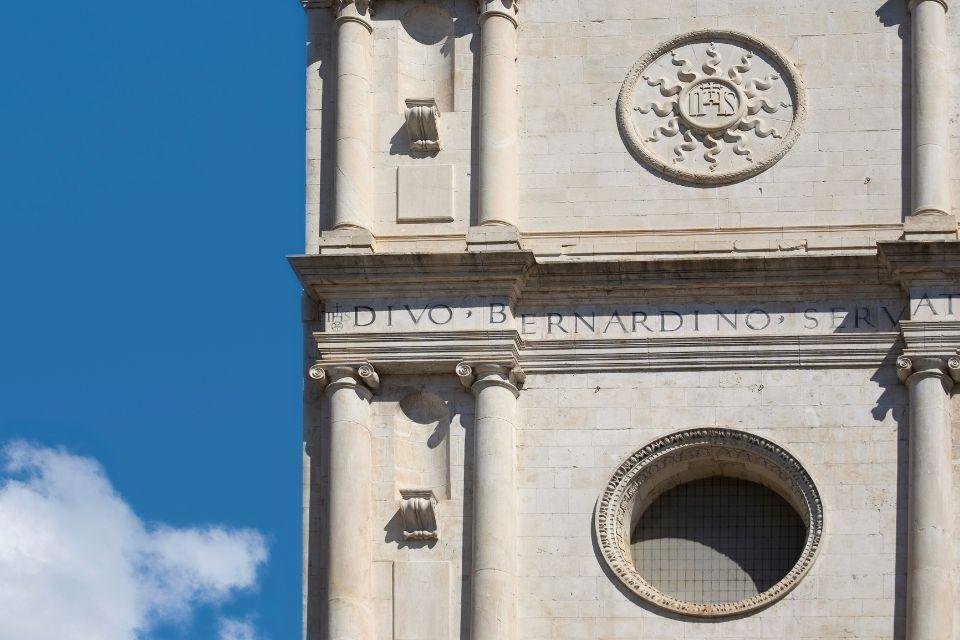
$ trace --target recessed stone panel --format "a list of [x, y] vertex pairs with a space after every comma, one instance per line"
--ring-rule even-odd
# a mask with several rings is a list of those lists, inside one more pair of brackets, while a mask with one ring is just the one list
[[398, 167], [397, 180], [397, 223], [453, 222], [454, 216], [453, 165], [414, 165]]
[[394, 640], [449, 640], [450, 592], [450, 571], [448, 562], [428, 562], [396, 562], [394, 566]]

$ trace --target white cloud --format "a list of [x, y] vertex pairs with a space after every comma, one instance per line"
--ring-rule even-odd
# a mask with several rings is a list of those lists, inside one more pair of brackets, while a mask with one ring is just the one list
[[[0, 640], [143, 640], [154, 624], [166, 621], [185, 622], [197, 606], [222, 602], [237, 592], [256, 587], [257, 570], [267, 559], [266, 541], [255, 531], [214, 527], [181, 529], [144, 524], [114, 490], [98, 462], [56, 450], [15, 443], [3, 449], [4, 466], [0, 475]], [[226, 640], [253, 640], [253, 627], [226, 636]]]
[[219, 636], [219, 640], [258, 640], [255, 629], [252, 623], [246, 620], [239, 620], [224, 618], [220, 620]]

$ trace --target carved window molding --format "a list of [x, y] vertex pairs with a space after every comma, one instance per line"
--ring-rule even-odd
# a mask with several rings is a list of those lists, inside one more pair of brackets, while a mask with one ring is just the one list
[[761, 173], [782, 159], [798, 139], [807, 118], [807, 94], [801, 75], [791, 61], [773, 46], [751, 35], [737, 31], [712, 29], [690, 32], [670, 39], [647, 53], [634, 64], [622, 86], [617, 105], [618, 124], [629, 150], [641, 162], [658, 172], [688, 182], [706, 184], [725, 184], [742, 180]]
[[[788, 452], [769, 440], [740, 431], [718, 428], [704, 428], [678, 432], [659, 439], [641, 448], [625, 460], [617, 469], [601, 495], [595, 512], [594, 527], [602, 558], [616, 577], [632, 592], [647, 602], [674, 613], [698, 617], [722, 617], [746, 614], [763, 608], [782, 598], [798, 584], [814, 563], [822, 538], [824, 514], [820, 495], [812, 479], [800, 463]], [[635, 567], [631, 553], [631, 532], [636, 521], [649, 505], [667, 490], [677, 484], [717, 474], [718, 467], [727, 476], [761, 483], [778, 493], [798, 512], [807, 528], [807, 536], [799, 559], [785, 577], [763, 593], [737, 602], [714, 604], [706, 604], [682, 601], [661, 592], [648, 583]]]

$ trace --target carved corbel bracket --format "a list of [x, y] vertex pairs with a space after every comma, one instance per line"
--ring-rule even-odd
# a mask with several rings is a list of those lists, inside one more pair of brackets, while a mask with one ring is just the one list
[[439, 130], [440, 111], [434, 98], [411, 98], [405, 100], [406, 108], [405, 113], [406, 127], [409, 139], [410, 150], [417, 152], [436, 152], [442, 149], [440, 141]]
[[437, 499], [433, 491], [425, 489], [400, 489], [401, 496], [400, 509], [402, 518], [404, 539], [410, 541], [424, 541], [437, 540], [439, 536], [439, 529], [435, 511]]

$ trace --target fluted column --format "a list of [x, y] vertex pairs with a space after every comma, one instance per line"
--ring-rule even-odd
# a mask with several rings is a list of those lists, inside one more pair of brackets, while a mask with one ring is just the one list
[[371, 93], [372, 30], [371, 17], [371, 2], [367, 0], [337, 0], [334, 4], [337, 28], [336, 149], [334, 181], [334, 229], [369, 229], [371, 220], [372, 184], [372, 170], [370, 140], [372, 120]]
[[377, 374], [369, 364], [355, 366], [313, 366], [309, 376], [325, 387], [328, 403], [330, 460], [329, 477], [329, 547], [327, 587], [329, 640], [373, 640], [375, 612], [373, 606], [374, 595], [372, 577], [373, 558], [372, 501], [373, 468], [371, 435], [369, 424], [372, 390], [378, 386]]
[[911, 157], [912, 173], [911, 216], [905, 221], [907, 239], [929, 238], [933, 239], [956, 238], [956, 220], [952, 214], [950, 176], [949, 136], [950, 84], [950, 55], [946, 24], [947, 0], [908, 0], [912, 26], [912, 76], [911, 80], [912, 102], [912, 142]]
[[946, 359], [922, 356], [914, 358], [902, 357], [897, 361], [898, 373], [909, 389], [910, 414], [909, 441], [907, 563], [907, 640], [953, 640], [954, 593], [954, 566], [952, 482], [953, 469], [950, 415], [948, 403], [955, 376], [960, 378], [960, 358], [953, 357]]
[[517, 514], [516, 459], [516, 427], [518, 420], [518, 386], [522, 373], [517, 369], [497, 364], [460, 365], [456, 372], [475, 395], [474, 439], [475, 443], [473, 495], [474, 507], [470, 639], [475, 640], [511, 640], [515, 637], [516, 607]]
[[[519, 112], [517, 55], [518, 0], [478, 0], [480, 8], [480, 61], [479, 170], [478, 223], [481, 227], [502, 226], [501, 235], [517, 226], [519, 218], [518, 140], [519, 134]], [[489, 230], [488, 236], [496, 237], [496, 230]]]

